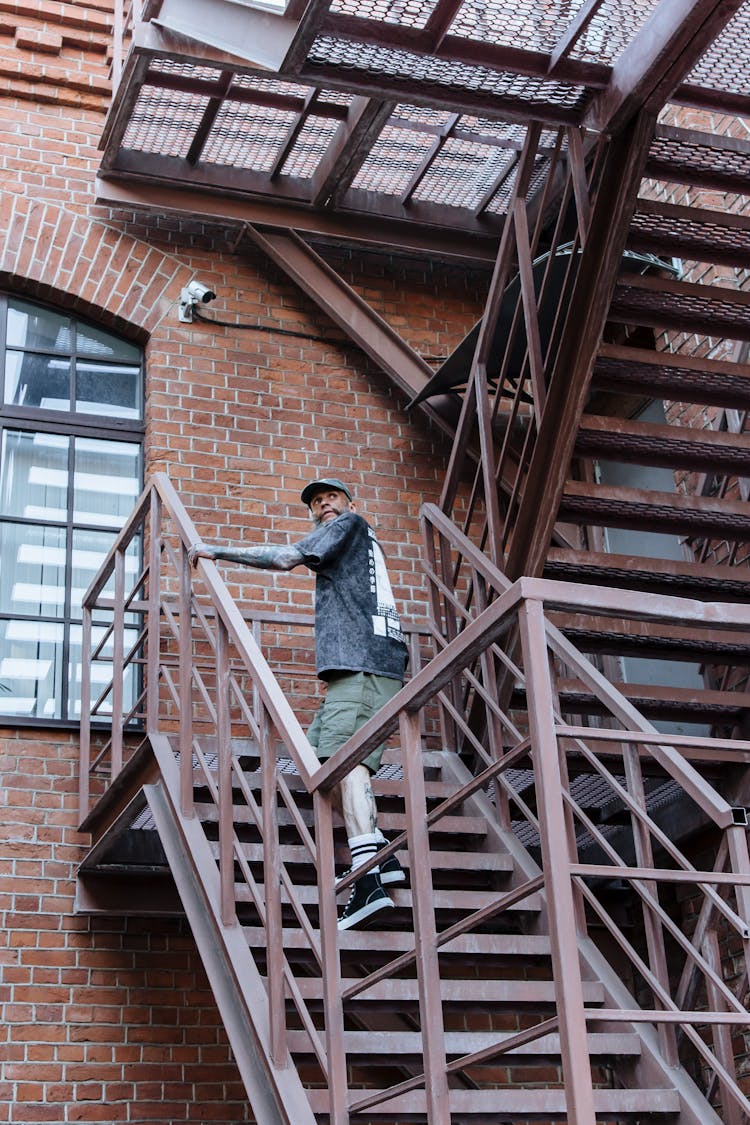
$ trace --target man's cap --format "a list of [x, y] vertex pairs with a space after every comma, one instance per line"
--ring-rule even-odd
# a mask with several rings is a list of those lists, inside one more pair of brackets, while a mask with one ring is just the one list
[[301, 494], [301, 501], [309, 507], [311, 500], [316, 492], [322, 489], [335, 489], [342, 492], [352, 501], [352, 495], [349, 489], [340, 479], [334, 478], [322, 478], [313, 481], [306, 485]]

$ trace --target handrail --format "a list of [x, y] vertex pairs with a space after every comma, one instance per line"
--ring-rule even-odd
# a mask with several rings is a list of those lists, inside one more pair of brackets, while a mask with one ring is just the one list
[[[327, 762], [320, 764], [260, 645], [260, 620], [251, 630], [212, 561], [189, 567], [186, 553], [198, 534], [171, 483], [161, 472], [153, 477], [84, 597], [84, 636], [99, 665], [112, 648], [116, 679], [140, 667], [146, 682], [143, 691], [102, 690], [94, 707], [113, 700], [113, 738], [94, 754], [93, 797], [128, 762], [130, 724], [117, 718], [146, 700], [147, 731], [170, 732], [179, 758], [179, 791], [171, 797], [186, 818], [195, 816], [197, 786], [218, 824], [219, 901], [213, 908], [226, 927], [237, 926], [239, 902], [258, 913], [267, 957], [269, 1050], [274, 1065], [286, 1065], [285, 997], [291, 999], [328, 1083], [332, 1121], [346, 1122], [348, 1101], [343, 1008], [373, 985], [408, 969], [418, 975], [425, 1064], [423, 1075], [407, 1080], [411, 1089], [422, 1084], [435, 1121], [442, 1120], [450, 1073], [508, 1050], [498, 1044], [447, 1063], [440, 1005], [441, 969], [437, 954], [543, 888], [551, 938], [563, 1067], [579, 1125], [593, 1125], [586, 1033], [594, 1014], [583, 1005], [583, 977], [576, 972], [579, 933], [587, 933], [586, 909], [600, 918], [651, 995], [664, 1059], [677, 1061], [676, 1028], [716, 1077], [727, 1105], [750, 1108], [732, 1075], [725, 1047], [699, 1047], [691, 1013], [701, 986], [742, 1023], [746, 1010], [723, 983], [704, 947], [720, 920], [745, 944], [750, 922], [750, 858], [739, 812], [682, 756], [690, 736], [669, 743], [546, 618], [548, 608], [667, 620], [675, 614], [700, 626], [748, 627], [750, 609], [526, 578], [511, 583], [440, 511], [426, 504], [421, 513], [432, 543], [424, 569], [431, 591], [432, 619], [425, 630], [436, 654], [424, 665], [418, 656], [409, 682]], [[409, 848], [415, 933], [413, 945], [343, 988], [337, 947], [331, 790], [341, 777], [399, 728], [406, 803], [405, 830], [386, 849]], [[441, 930], [436, 920], [430, 861], [430, 835], [472, 801], [511, 838], [518, 819], [537, 837], [543, 863], [522, 865], [509, 888]], [[725, 841], [713, 871], [691, 861], [664, 833], [648, 809], [640, 758], [651, 761], [721, 832]], [[571, 671], [626, 730], [592, 730], [594, 748], [608, 734], [605, 768], [580, 723], [571, 727], [555, 698], [549, 657]], [[422, 758], [424, 731], [477, 762], [475, 774], [428, 811]], [[571, 786], [564, 765], [569, 755], [600, 781], [629, 817], [629, 835], [604, 836]], [[608, 873], [627, 882], [643, 912], [647, 949], [638, 951], [619, 930], [591, 881], [606, 880]], [[325, 1043], [287, 955], [284, 911], [310, 950], [323, 980]], [[698, 946], [678, 930], [659, 898], [659, 886], [689, 882], [703, 902]], [[298, 883], [279, 845], [284, 823], [316, 870], [318, 923], [308, 915], [309, 887]], [[264, 859], [264, 881], [258, 880], [244, 851], [240, 826], [243, 815], [257, 834]], [[91, 732], [85, 684], [82, 721], [82, 807], [87, 813]], [[129, 591], [124, 588], [124, 556], [136, 541], [145, 544], [147, 561]], [[664, 949], [665, 932], [684, 958], [679, 997], [673, 999]], [[291, 765], [304, 794], [313, 796], [314, 822], [311, 826], [282, 770], [278, 755]], [[105, 648], [92, 642], [92, 622], [112, 620]], [[256, 780], [247, 776], [239, 733], [250, 737]], [[396, 1086], [366, 1096], [362, 1107], [395, 1097]], [[262, 610], [266, 634], [288, 623]], [[750, 743], [734, 738], [730, 747], [750, 760]], [[311, 618], [293, 614], [289, 627], [309, 629]], [[112, 574], [118, 575], [114, 599], [103, 593]], [[695, 738], [696, 758], [710, 740]], [[134, 643], [123, 644], [128, 627], [138, 635]], [[236, 825], [232, 806], [238, 801], [242, 816]], [[148, 614], [146, 629], [131, 625]], [[494, 806], [483, 795], [494, 788]]]

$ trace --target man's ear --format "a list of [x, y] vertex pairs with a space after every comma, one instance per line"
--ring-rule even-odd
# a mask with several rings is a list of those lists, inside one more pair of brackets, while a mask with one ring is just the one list
[[357, 512], [356, 511], [356, 506], [354, 502], [353, 501], [349, 501], [349, 505], [348, 506], [349, 510]]

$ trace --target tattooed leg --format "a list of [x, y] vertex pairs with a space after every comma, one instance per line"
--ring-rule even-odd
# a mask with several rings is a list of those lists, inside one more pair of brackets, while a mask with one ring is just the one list
[[377, 829], [377, 810], [371, 784], [370, 773], [365, 765], [358, 765], [340, 783], [342, 813], [348, 838], [375, 833]]

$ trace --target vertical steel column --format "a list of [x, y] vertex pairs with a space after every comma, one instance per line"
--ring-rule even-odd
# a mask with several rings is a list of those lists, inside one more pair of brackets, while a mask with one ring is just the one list
[[190, 566], [185, 546], [181, 544], [179, 557], [180, 562], [179, 621], [179, 663], [178, 676], [179, 724], [180, 803], [181, 811], [184, 816], [192, 816], [194, 811], [192, 754], [192, 660], [191, 583]]
[[561, 1043], [561, 1054], [567, 1101], [568, 1121], [580, 1125], [595, 1125], [593, 1093], [578, 946], [565, 817], [561, 795], [561, 780], [554, 723], [553, 700], [542, 603], [526, 600], [519, 609], [519, 628], [526, 675], [527, 704], [536, 784], [543, 867], [545, 877], [556, 1001]]
[[276, 760], [269, 736], [268, 713], [262, 705], [258, 717], [260, 740], [259, 746], [261, 766], [264, 888], [265, 898], [265, 928], [270, 1039], [270, 1051], [273, 1064], [280, 1067], [287, 1057], [283, 965], [283, 941], [281, 907], [281, 864], [278, 834]]
[[418, 714], [402, 712], [400, 716], [400, 729], [402, 757], [406, 780], [405, 801], [412, 890], [412, 900], [419, 993], [420, 1017], [423, 1050], [427, 1111], [430, 1125], [450, 1125], [451, 1119], [446, 1067], [446, 1058], [436, 926], [434, 908], [426, 797]]
[[[728, 1073], [736, 1078], [736, 1072], [731, 1029], [728, 1025], [714, 1024], [712, 1030], [714, 1052], [721, 1065]], [[717, 1074], [717, 1079], [721, 1093], [722, 1119], [725, 1125], [744, 1125], [746, 1117], [721, 1076]], [[720, 978], [722, 975], [722, 959], [716, 930], [712, 929], [704, 937], [701, 951], [709, 965]], [[715, 1012], [728, 1010], [726, 1003], [710, 978], [706, 977], [707, 998], [709, 1009]]]
[[111, 760], [111, 779], [115, 778], [122, 769], [123, 755], [124, 642], [125, 598], [125, 549], [118, 549], [115, 556], [114, 576], [115, 582], [113, 624], [112, 695], [112, 729], [110, 762]]
[[[740, 875], [750, 875], [750, 855], [748, 851], [747, 826], [737, 824], [727, 828], [725, 832], [728, 847], [730, 868], [733, 873]], [[746, 885], [737, 885], [735, 889], [737, 902], [737, 912], [750, 929], [750, 887]], [[747, 952], [748, 946], [747, 940], [744, 946]]]
[[313, 797], [316, 847], [317, 853], [317, 878], [323, 981], [323, 991], [328, 1079], [329, 1105], [328, 1109], [330, 1125], [349, 1125], [347, 1068], [344, 1038], [343, 1006], [341, 997], [342, 987], [338, 948], [337, 914], [334, 886], [334, 855], [332, 809], [330, 795], [316, 790]]
[[[646, 902], [642, 902], [644, 917], [644, 929], [650, 967], [666, 994], [670, 994], [669, 971], [662, 927]], [[627, 789], [643, 813], [647, 816], [646, 796], [640, 759], [637, 749], [629, 742], [623, 745], [623, 761]], [[636, 866], [654, 868], [653, 850], [649, 833], [641, 819], [631, 814]], [[660, 1023], [657, 1030], [661, 1050], [670, 1066], [675, 1066], [679, 1064], [676, 1030], [674, 1026]], [[657, 881], [644, 881], [642, 889], [659, 902], [659, 887]]]
[[146, 688], [147, 692], [146, 721], [147, 732], [156, 732], [158, 725], [160, 677], [160, 596], [161, 522], [162, 514], [161, 499], [156, 487], [152, 487], [150, 498], [150, 529], [148, 578], [149, 584], [148, 594]]
[[84, 820], [89, 810], [91, 749], [91, 660], [92, 656], [91, 643], [92, 630], [91, 625], [92, 612], [90, 607], [84, 603], [82, 613], [82, 636], [81, 713], [79, 771], [79, 823]]
[[[225, 623], [219, 618], [217, 622], [216, 681], [217, 772], [220, 882], [222, 923], [227, 926], [237, 925], [234, 883], [234, 824], [232, 794], [232, 761], [230, 703], [230, 669], [228, 635]], [[189, 759], [192, 768], [192, 752]]]

